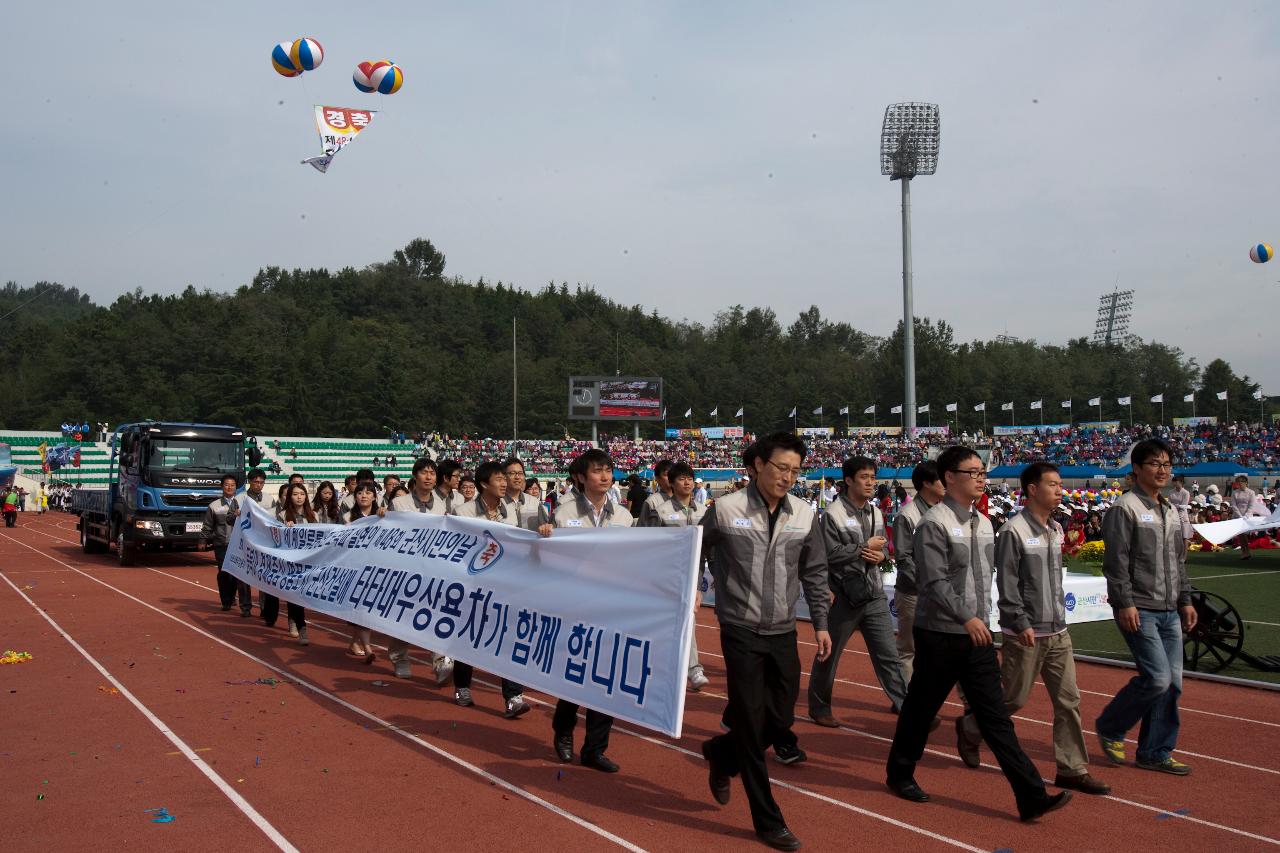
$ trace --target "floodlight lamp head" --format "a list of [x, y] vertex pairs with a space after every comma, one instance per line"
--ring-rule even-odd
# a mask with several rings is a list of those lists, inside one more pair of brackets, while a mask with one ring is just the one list
[[892, 180], [909, 179], [918, 175], [931, 175], [936, 172], [940, 139], [940, 126], [939, 107], [935, 104], [906, 102], [889, 105], [886, 109], [882, 127], [880, 151], [881, 170], [883, 175], [889, 175]]

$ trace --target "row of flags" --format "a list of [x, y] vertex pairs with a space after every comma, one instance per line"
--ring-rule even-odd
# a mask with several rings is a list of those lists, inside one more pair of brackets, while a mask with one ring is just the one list
[[[1132, 406], [1132, 394], [1116, 398], [1118, 406]], [[1043, 410], [1044, 400], [1029, 401], [1030, 410]], [[945, 412], [952, 413], [957, 412], [959, 407], [958, 401], [944, 405]], [[1001, 411], [1015, 411], [1015, 405], [1013, 401], [1000, 403]], [[1087, 406], [1096, 407], [1102, 404], [1102, 397], [1095, 397], [1087, 399]], [[973, 412], [985, 412], [987, 405], [986, 401], [973, 405]], [[929, 413], [932, 405], [927, 403], [916, 407], [917, 413]], [[1165, 403], [1164, 393], [1150, 397], [1150, 403]], [[863, 414], [873, 415], [878, 411], [875, 403], [863, 409]], [[1064, 409], [1073, 409], [1073, 400], [1060, 400], [1060, 407]], [[1221, 401], [1228, 401], [1228, 390], [1216, 392], [1216, 398]], [[1251, 395], [1253, 399], [1261, 401], [1264, 397], [1263, 390], [1259, 389]], [[890, 414], [901, 414], [904, 407], [900, 404], [890, 408]], [[848, 416], [851, 408], [847, 405], [838, 408], [838, 414]], [[1183, 402], [1192, 403], [1195, 397], [1194, 391], [1183, 396]], [[820, 406], [812, 410], [812, 415], [819, 416], [824, 415], [824, 407]], [[793, 407], [786, 417], [794, 419], [797, 415], [798, 407]], [[745, 412], [741, 406], [735, 413], [734, 418], [741, 418]], [[718, 406], [709, 413], [709, 417], [719, 417]], [[692, 417], [693, 411], [691, 407], [685, 412], [684, 417]], [[666, 418], [667, 411], [664, 407], [661, 417]]]

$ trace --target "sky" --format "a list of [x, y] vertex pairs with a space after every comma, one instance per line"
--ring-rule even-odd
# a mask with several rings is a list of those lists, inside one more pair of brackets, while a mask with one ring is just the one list
[[[915, 313], [951, 323], [959, 341], [1008, 334], [1054, 344], [1092, 334], [1099, 296], [1116, 288], [1135, 290], [1132, 333], [1180, 347], [1202, 365], [1218, 356], [1280, 394], [1280, 364], [1269, 352], [1280, 264], [1253, 265], [1247, 251], [1258, 241], [1280, 244], [1280, 220], [1272, 205], [1277, 183], [1280, 6], [1261, 2], [1000, 3], [690, 2], [419, 3], [391, 10], [351, 2], [93, 3], [15, 4], [0, 36], [9, 71], [0, 214], [0, 281], [59, 281], [106, 305], [125, 291], [234, 290], [264, 266], [345, 268], [384, 260], [415, 237], [428, 237], [447, 257], [449, 274], [536, 289], [550, 281], [586, 284], [617, 301], [704, 323], [731, 304], [772, 307], [785, 327], [809, 304], [870, 334], [888, 335], [902, 318], [899, 185], [878, 174], [879, 128], [887, 103], [914, 100], [940, 104], [942, 136], [938, 172], [912, 182]], [[320, 152], [311, 107], [314, 103], [380, 109], [372, 125], [321, 174], [299, 162]], [[296, 79], [281, 78], [269, 65], [272, 46], [307, 35], [326, 48], [323, 66]], [[393, 96], [361, 94], [350, 81], [357, 62], [387, 58], [403, 67], [405, 85]]]

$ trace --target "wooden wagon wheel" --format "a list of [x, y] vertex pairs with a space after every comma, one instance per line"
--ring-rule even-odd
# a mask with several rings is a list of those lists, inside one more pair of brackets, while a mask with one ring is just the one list
[[1184, 664], [1189, 670], [1216, 672], [1230, 665], [1242, 651], [1244, 640], [1244, 623], [1237, 609], [1221, 595], [1201, 590], [1193, 590], [1191, 594], [1192, 604], [1196, 609], [1198, 620], [1196, 626], [1184, 635]]

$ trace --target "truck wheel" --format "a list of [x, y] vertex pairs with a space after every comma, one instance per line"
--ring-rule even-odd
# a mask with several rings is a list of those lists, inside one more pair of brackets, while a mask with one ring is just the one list
[[88, 523], [82, 520], [81, 525], [81, 539], [82, 553], [89, 554], [101, 553], [103, 549], [102, 543], [90, 537], [88, 529]]
[[124, 531], [123, 525], [117, 528], [116, 540], [118, 565], [122, 567], [127, 567], [132, 565], [134, 561], [134, 547], [129, 543]]

